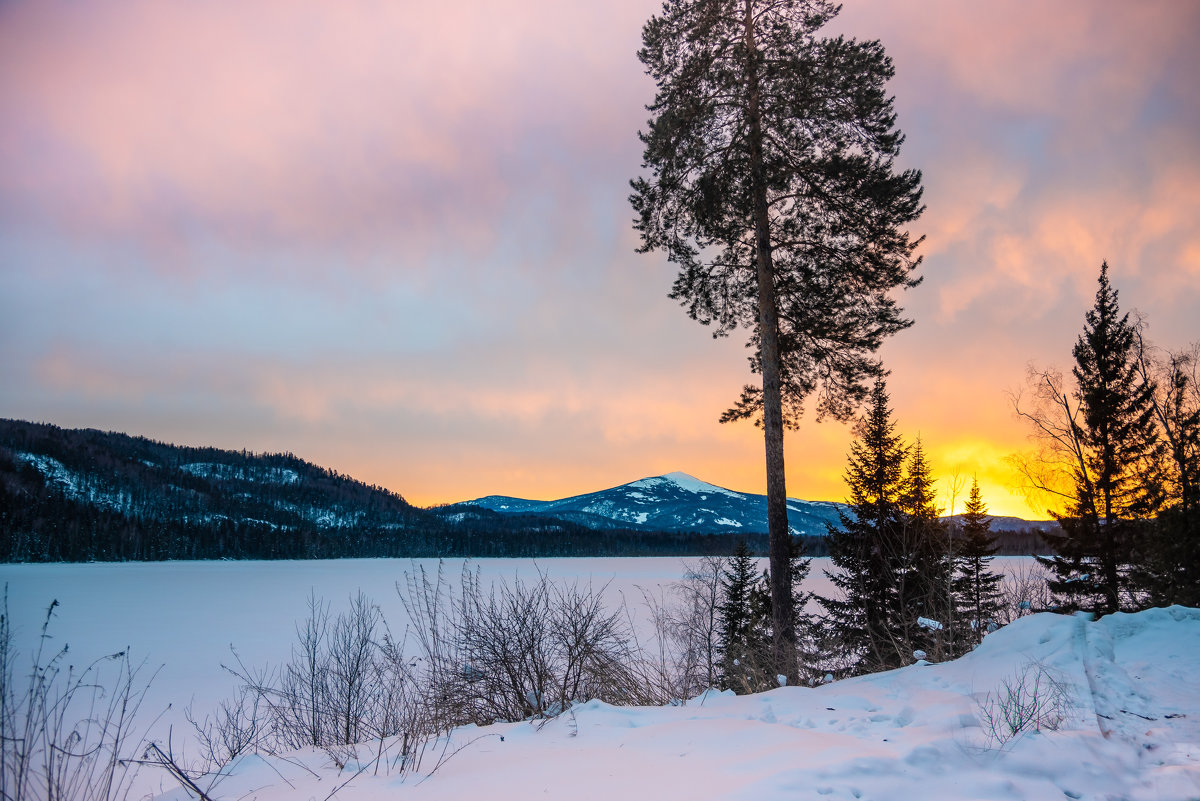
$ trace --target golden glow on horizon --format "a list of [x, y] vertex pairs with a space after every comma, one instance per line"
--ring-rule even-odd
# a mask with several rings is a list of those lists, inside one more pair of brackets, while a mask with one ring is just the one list
[[[554, 500], [598, 491], [646, 477], [637, 475], [615, 484], [595, 485], [580, 485], [573, 482], [535, 481], [510, 484], [509, 489], [464, 492], [461, 497], [442, 494], [422, 495], [402, 492], [392, 486], [388, 488], [398, 492], [409, 502], [418, 506], [425, 507], [457, 502], [495, 494], [534, 500]], [[980, 489], [989, 514], [995, 516], [1010, 516], [1033, 520], [1044, 520], [1050, 517], [1044, 510], [1039, 512], [1029, 507], [1022, 496], [1007, 484], [988, 481], [980, 477]], [[789, 489], [789, 496], [805, 500], [843, 502], [845, 498], [844, 485], [839, 492], [822, 494]], [[702, 475], [696, 475], [702, 480], [740, 492], [763, 494], [766, 488], [748, 485], [733, 487]], [[945, 514], [951, 514], [945, 488], [949, 480], [944, 476], [938, 476], [939, 503]], [[954, 511], [961, 515], [970, 487], [970, 479], [959, 493]], [[702, 471], [683, 471], [695, 474]]]
[[[647, 477], [679, 470], [718, 486], [745, 493], [765, 494], [764, 467], [753, 458], [762, 447], [758, 429], [752, 429], [741, 443], [741, 460], [729, 461], [700, 459], [688, 464], [655, 463], [651, 470], [631, 463], [591, 467], [569, 467], [546, 464], [542, 470], [530, 465], [478, 471], [452, 479], [446, 475], [427, 482], [413, 473], [383, 469], [385, 477], [380, 481], [418, 506], [430, 506], [473, 499], [487, 495], [504, 495], [534, 500], [552, 500], [599, 491]], [[962, 513], [973, 477], [977, 478], [989, 514], [1039, 520], [1050, 518], [1046, 510], [1030, 507], [1018, 489], [1019, 478], [1006, 459], [1015, 449], [976, 438], [966, 437], [939, 444], [922, 440], [934, 469], [938, 502], [945, 514]], [[845, 501], [846, 490], [843, 478], [851, 437], [849, 425], [821, 424], [833, 430], [818, 450], [813, 448], [802, 462], [797, 447], [789, 447], [788, 496], [813, 501]], [[950, 495], [957, 480], [958, 490], [953, 502]], [[446, 489], [451, 486], [461, 487], [461, 492]]]

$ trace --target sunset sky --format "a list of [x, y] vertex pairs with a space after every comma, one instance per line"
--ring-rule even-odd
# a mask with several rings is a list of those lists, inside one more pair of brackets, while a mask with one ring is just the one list
[[[427, 505], [496, 493], [547, 500], [679, 469], [736, 491], [765, 491], [761, 434], [753, 425], [716, 423], [750, 376], [743, 337], [716, 341], [666, 296], [675, 273], [662, 254], [638, 255], [627, 182], [640, 172], [640, 141], [654, 87], [635, 57], [643, 22], [660, 7], [657, 1], [467, 0], [460, 3], [128, 0], [8, 0], [0, 4], [0, 416], [127, 432], [180, 444], [293, 453]], [[1200, 339], [1200, 3], [1177, 0], [1016, 2], [848, 0], [831, 31], [882, 40], [897, 68], [891, 87], [906, 140], [901, 164], [925, 172], [924, 283], [900, 299], [916, 323], [882, 351], [900, 432], [922, 438], [938, 476], [977, 474], [992, 512], [1033, 517], [1004, 458], [1029, 445], [1008, 394], [1021, 388], [1028, 364], [1065, 367], [1106, 258], [1123, 308], [1145, 314], [1152, 342], [1175, 349]], [[787, 440], [789, 496], [841, 500], [850, 426], [808, 418]]]

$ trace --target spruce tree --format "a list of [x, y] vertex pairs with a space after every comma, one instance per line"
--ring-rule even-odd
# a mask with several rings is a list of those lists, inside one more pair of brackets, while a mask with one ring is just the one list
[[920, 172], [894, 168], [903, 137], [885, 87], [894, 70], [880, 43], [817, 36], [839, 9], [827, 0], [666, 0], [659, 15], [646, 22], [639, 58], [658, 86], [646, 132], [640, 133], [648, 178], [634, 179], [631, 199], [644, 252], [661, 249], [680, 270], [672, 292], [694, 320], [714, 326], [717, 337], [743, 327], [749, 331], [751, 369], [761, 377], [761, 386], [749, 386], [723, 420], [753, 418], [763, 426], [766, 461], [774, 647], [780, 671], [796, 679], [795, 639], [788, 574], [790, 532], [787, 518], [783, 439], [785, 424], [796, 426], [807, 398], [816, 393], [819, 413], [849, 420], [882, 369], [875, 355], [885, 337], [910, 325], [889, 293], [916, 284], [916, 239], [905, 228], [922, 213]]
[[1143, 380], [1156, 385], [1153, 405], [1164, 446], [1164, 507], [1150, 528], [1149, 536], [1137, 542], [1132, 580], [1148, 605], [1161, 606], [1176, 604], [1195, 607], [1200, 605], [1200, 509], [1200, 390], [1195, 381], [1198, 351], [1167, 354], [1165, 363], [1159, 364], [1143, 346], [1141, 359]]
[[974, 644], [980, 642], [997, 615], [1000, 606], [999, 587], [1003, 577], [990, 571], [990, 561], [998, 550], [990, 530], [990, 520], [976, 478], [973, 482], [962, 519], [961, 539], [957, 543], [955, 557], [955, 573], [953, 588], [959, 613], [965, 624], [967, 636]]
[[893, 547], [903, 525], [902, 496], [907, 448], [895, 430], [884, 381], [876, 381], [867, 414], [858, 424], [845, 477], [849, 489], [848, 512], [840, 512], [840, 527], [829, 526], [829, 554], [836, 570], [825, 573], [840, 593], [839, 597], [817, 597], [825, 612], [825, 623], [846, 650], [845, 656], [852, 672], [867, 672], [897, 667], [912, 659], [896, 636], [897, 578]]
[[755, 667], [750, 657], [754, 652], [758, 636], [757, 621], [752, 611], [751, 600], [757, 577], [756, 568], [745, 539], [739, 541], [735, 552], [727, 561], [721, 576], [722, 600], [718, 607], [719, 629], [719, 644], [718, 649], [721, 660], [721, 678], [725, 687], [744, 691], [747, 686], [754, 684], [752, 673]]
[[1138, 371], [1138, 335], [1136, 325], [1119, 312], [1118, 292], [1110, 286], [1106, 261], [1101, 268], [1097, 295], [1073, 351], [1079, 419], [1070, 421], [1080, 453], [1074, 472], [1074, 497], [1065, 514], [1059, 517], [1062, 535], [1046, 535], [1058, 556], [1038, 559], [1055, 573], [1049, 584], [1062, 610], [1085, 609], [1102, 615], [1135, 606], [1129, 574], [1136, 540], [1148, 530], [1144, 522], [1156, 512], [1162, 503], [1162, 485], [1159, 476], [1162, 452], [1154, 422], [1152, 402], [1155, 386]]
[[897, 581], [897, 624], [900, 638], [910, 652], [919, 649], [941, 658], [954, 656], [955, 622], [951, 600], [951, 580], [952, 566], [949, 555], [948, 531], [939, 514], [931, 469], [919, 436], [909, 452], [900, 498], [902, 521], [897, 537], [891, 544]]
[[[803, 541], [793, 536], [791, 558], [789, 564], [789, 579], [792, 592], [793, 626], [796, 632], [800, 659], [799, 664], [802, 673], [809, 672], [809, 678], [816, 678], [816, 673], [810, 668], [806, 671], [805, 665], [817, 659], [813, 639], [815, 624], [810, 615], [804, 611], [813, 593], [805, 591], [803, 587], [811, 568], [811, 559], [804, 557]], [[770, 575], [768, 569], [763, 571], [759, 580], [752, 588], [750, 596], [750, 609], [758, 630], [762, 632], [761, 643], [764, 649], [771, 640], [773, 620], [770, 591]], [[762, 666], [762, 689], [769, 689], [775, 685], [777, 674], [771, 673], [770, 666], [764, 662]]]

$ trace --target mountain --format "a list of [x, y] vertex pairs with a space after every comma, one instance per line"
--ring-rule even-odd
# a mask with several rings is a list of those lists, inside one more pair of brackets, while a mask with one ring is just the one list
[[[457, 506], [475, 506], [506, 514], [533, 514], [557, 517], [597, 528], [619, 525], [649, 530], [670, 531], [688, 531], [718, 534], [751, 534], [767, 532], [765, 495], [737, 492], [708, 483], [682, 472], [673, 472], [665, 475], [645, 478], [613, 488], [551, 501], [540, 501], [501, 496], [488, 496], [465, 502]], [[789, 525], [794, 535], [824, 535], [827, 524], [838, 524], [838, 511], [845, 505], [826, 501], [807, 501], [788, 498]]]
[[[461, 507], [478, 507], [503, 514], [540, 515], [573, 521], [592, 528], [620, 526], [661, 531], [688, 531], [712, 534], [761, 534], [767, 532], [766, 495], [737, 492], [708, 483], [682, 472], [673, 472], [665, 475], [645, 478], [612, 488], [550, 501], [531, 500], [499, 495], [488, 496], [454, 505]], [[811, 501], [789, 498], [787, 504], [791, 532], [798, 536], [823, 536], [828, 524], [839, 525], [839, 512], [848, 509], [844, 504], [827, 501]], [[1054, 521], [1029, 521], [1014, 517], [992, 517], [992, 531], [1005, 532], [1058, 526]], [[957, 524], [961, 516], [945, 518]]]

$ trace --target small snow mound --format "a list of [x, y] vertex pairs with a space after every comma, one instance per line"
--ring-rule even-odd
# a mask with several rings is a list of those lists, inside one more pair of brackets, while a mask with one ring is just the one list
[[1134, 613], [1118, 612], [1101, 618], [1099, 623], [1108, 629], [1114, 639], [1131, 639], [1155, 629], [1166, 629], [1177, 632], [1176, 625], [1182, 623], [1200, 624], [1200, 609], [1177, 606], [1154, 608]]
[[710, 700], [721, 698], [736, 698], [737, 696], [734, 690], [730, 689], [720, 690], [714, 688], [710, 688], [705, 690], [693, 698], [689, 703], [702, 705]]
[[1048, 612], [1042, 612], [1020, 618], [988, 635], [970, 655], [988, 658], [1002, 654], [1046, 652], [1061, 646], [1069, 646], [1075, 634], [1075, 621], [1070, 617]]

